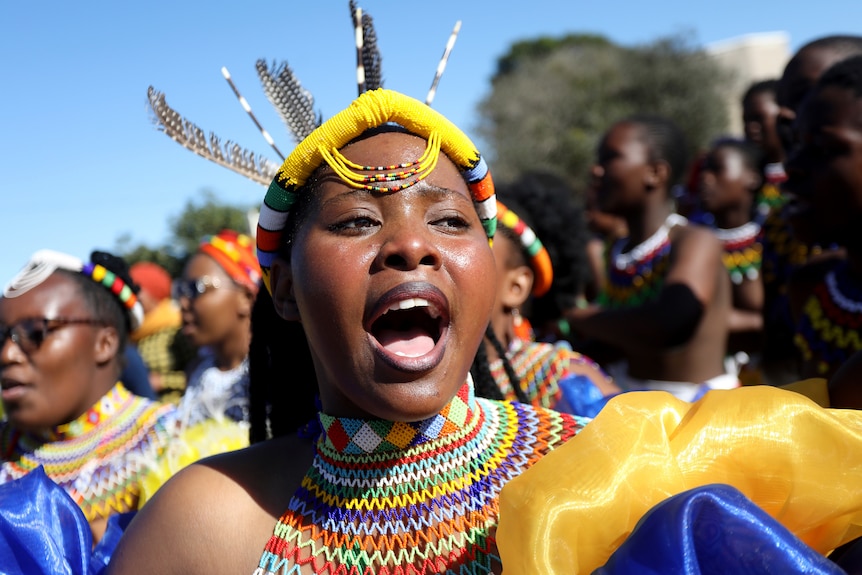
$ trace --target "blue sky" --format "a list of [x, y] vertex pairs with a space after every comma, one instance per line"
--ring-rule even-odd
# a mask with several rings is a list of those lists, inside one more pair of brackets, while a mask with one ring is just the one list
[[[260, 203], [263, 187], [190, 153], [156, 130], [148, 115], [146, 92], [149, 84], [166, 94], [168, 104], [204, 129], [272, 158], [276, 157], [237, 102], [219, 70], [225, 65], [258, 117], [286, 154], [293, 142], [262, 92], [254, 67], [256, 59], [288, 61], [326, 118], [343, 108], [356, 95], [353, 40], [346, 0], [262, 0], [191, 2], [152, 0], [145, 1], [0, 1], [0, 218], [4, 240], [0, 255], [0, 284], [5, 284], [37, 249], [54, 248], [85, 258], [93, 248], [113, 249], [120, 235], [130, 234], [134, 243], [160, 244], [168, 237], [168, 220], [207, 188], [225, 203], [248, 206]], [[802, 3], [770, 0], [729, 0], [725, 2], [534, 0], [528, 2], [364, 0], [358, 4], [375, 18], [386, 86], [423, 100], [454, 23], [461, 19], [462, 28], [433, 105], [469, 133], [474, 132], [476, 106], [487, 92], [496, 61], [515, 40], [583, 32], [602, 34], [621, 44], [639, 44], [674, 33], [689, 33], [698, 45], [752, 33], [782, 31], [789, 35], [792, 50], [814, 37], [832, 33], [860, 33], [862, 3], [858, 0], [826, 0]]]

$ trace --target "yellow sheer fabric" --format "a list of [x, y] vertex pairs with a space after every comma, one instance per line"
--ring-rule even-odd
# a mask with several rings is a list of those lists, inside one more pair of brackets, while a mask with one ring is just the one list
[[648, 510], [669, 496], [700, 486], [716, 483], [731, 484], [818, 552], [827, 554], [840, 545], [862, 535], [862, 412], [822, 408], [799, 393], [766, 386], [710, 391], [702, 399], [690, 405], [664, 392], [632, 392], [615, 397], [583, 431], [502, 489], [497, 540], [505, 575], [589, 573], [603, 565]]

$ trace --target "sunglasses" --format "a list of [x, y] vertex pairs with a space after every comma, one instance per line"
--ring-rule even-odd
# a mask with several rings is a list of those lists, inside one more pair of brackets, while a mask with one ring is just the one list
[[185, 280], [175, 280], [172, 286], [172, 294], [175, 299], [186, 298], [192, 301], [211, 290], [223, 288], [229, 289], [235, 286], [229, 282], [223, 282], [220, 278], [205, 275], [195, 279]]
[[37, 351], [50, 334], [63, 327], [74, 325], [106, 326], [107, 322], [90, 318], [27, 318], [10, 325], [0, 324], [0, 350], [4, 347], [7, 339], [11, 339], [17, 346], [26, 353], [31, 353]]

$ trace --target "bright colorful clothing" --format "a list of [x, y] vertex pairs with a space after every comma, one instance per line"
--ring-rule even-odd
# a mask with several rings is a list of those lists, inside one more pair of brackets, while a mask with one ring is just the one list
[[7, 422], [0, 422], [0, 484], [22, 477], [39, 466], [78, 503], [88, 520], [107, 517], [113, 514], [137, 509], [141, 477], [146, 470], [147, 462], [155, 461], [165, 449], [171, 437], [175, 413], [173, 406], [156, 403], [134, 395], [118, 383], [88, 411], [72, 422], [59, 426], [46, 435], [19, 432]]
[[191, 343], [180, 331], [181, 325], [180, 311], [171, 300], [163, 300], [158, 306], [144, 316], [144, 321], [141, 327], [132, 334], [131, 338], [149, 371], [160, 376], [162, 388], [158, 393], [159, 399], [164, 402], [177, 403], [185, 390], [186, 384], [185, 367], [196, 358], [196, 351]]
[[[514, 339], [507, 352], [507, 357], [515, 373], [520, 379], [520, 385], [532, 405], [587, 417], [594, 417], [609, 398], [603, 395], [596, 383], [585, 375], [573, 372], [572, 365], [587, 365], [594, 368], [597, 374], [603, 375], [609, 384], [612, 380], [593, 360], [573, 350], [567, 341], [559, 341], [554, 343], [534, 342], [526, 342], [520, 339]], [[490, 363], [490, 372], [508, 401], [518, 400], [504, 368], [502, 360], [498, 358]]]
[[846, 261], [842, 261], [828, 272], [816, 286], [803, 307], [802, 314], [797, 326], [795, 342], [805, 361], [814, 363], [819, 375], [828, 377], [855, 352], [862, 350], [862, 338], [859, 331], [862, 326], [862, 286], [858, 285], [850, 276]]
[[723, 244], [723, 262], [730, 275], [731, 281], [736, 285], [740, 285], [745, 280], [755, 280], [759, 278], [762, 261], [762, 227], [757, 221], [751, 221], [739, 227], [727, 229], [721, 228], [713, 228], [716, 234]]
[[650, 237], [625, 253], [621, 251], [628, 242], [628, 238], [620, 239], [611, 247], [607, 269], [608, 275], [605, 287], [597, 300], [600, 305], [609, 309], [635, 307], [656, 299], [664, 286], [664, 281], [670, 265], [671, 246], [670, 231], [673, 227], [687, 224], [689, 220], [676, 214], [670, 214], [662, 226]]
[[301, 569], [318, 574], [408, 573], [418, 575], [437, 573], [458, 574], [487, 573], [500, 564], [494, 534], [498, 518], [498, 497], [503, 485], [578, 432], [588, 420], [513, 402], [499, 402], [475, 397], [469, 382], [441, 413], [429, 419], [413, 423], [337, 418], [319, 415], [324, 432], [319, 439], [313, 465], [278, 522], [254, 575], [299, 573]]
[[214, 354], [204, 353], [202, 359], [189, 376], [187, 388], [178, 406], [183, 425], [191, 426], [209, 419], [227, 418], [237, 422], [249, 422], [249, 378], [247, 357], [234, 369], [223, 371], [216, 366]]

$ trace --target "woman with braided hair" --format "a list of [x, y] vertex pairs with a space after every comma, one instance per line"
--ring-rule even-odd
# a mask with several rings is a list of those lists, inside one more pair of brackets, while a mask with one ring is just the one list
[[[139, 325], [144, 315], [124, 260], [103, 252], [93, 252], [89, 262], [53, 250], [37, 251], [26, 266], [9, 282], [0, 298], [0, 386], [7, 419], [0, 422], [0, 484], [8, 484], [38, 470], [59, 485], [81, 509], [93, 533], [82, 532], [80, 537], [100, 541], [110, 516], [136, 509], [147, 462], [160, 456], [171, 437], [175, 409], [131, 394], [119, 379], [129, 332]], [[17, 497], [0, 506], [9, 517], [44, 503], [26, 498], [23, 488]], [[0, 544], [0, 564], [5, 572], [16, 571], [3, 551], [9, 547]], [[51, 517], [48, 524], [58, 524], [57, 517]], [[40, 530], [31, 525], [32, 534]]]
[[497, 295], [492, 320], [486, 335], [486, 345], [480, 348], [473, 373], [478, 393], [482, 396], [485, 378], [490, 377], [492, 381], [486, 396], [495, 399], [512, 399], [569, 413], [591, 417], [619, 390], [610, 377], [591, 359], [574, 351], [566, 340], [547, 342], [535, 341], [533, 326], [556, 325], [563, 315], [563, 310], [575, 306], [577, 295], [582, 292], [586, 256], [583, 214], [572, 201], [568, 187], [562, 179], [547, 173], [528, 173], [508, 186], [498, 187], [498, 226], [494, 244], [495, 259], [497, 264]]
[[[259, 373], [271, 376], [261, 403], [251, 400], [253, 426], [265, 416], [263, 431], [278, 437], [191, 465], [172, 478], [135, 517], [114, 555], [110, 573], [324, 573], [341, 572], [486, 573], [500, 570], [494, 538], [499, 491], [511, 479], [582, 428], [586, 420], [515, 402], [498, 402], [476, 397], [469, 371], [489, 321], [494, 300], [495, 259], [489, 243], [496, 226], [494, 187], [486, 164], [466, 135], [425, 104], [396, 92], [380, 89], [366, 92], [302, 141], [277, 173], [262, 207], [257, 236], [259, 259], [272, 306], [255, 309], [251, 355], [252, 395], [257, 394]], [[303, 425], [315, 391], [320, 395], [316, 426]], [[293, 430], [275, 419], [293, 411]]]

